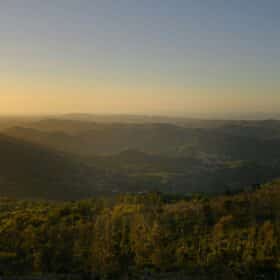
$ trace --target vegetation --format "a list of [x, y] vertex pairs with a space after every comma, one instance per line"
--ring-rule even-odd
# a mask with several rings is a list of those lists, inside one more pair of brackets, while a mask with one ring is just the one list
[[[96, 123], [92, 121], [52, 119], [33, 120], [27, 119], [12, 120], [0, 118], [0, 126], [4, 134], [0, 136], [0, 195], [16, 198], [66, 199], [81, 199], [90, 197], [94, 195], [110, 195], [118, 193], [133, 193], [157, 191], [164, 193], [174, 194], [178, 193], [185, 194], [200, 192], [213, 193], [236, 192], [248, 187], [261, 184], [278, 177], [280, 173], [279, 147], [280, 143], [280, 121], [206, 121], [175, 119], [156, 119], [157, 123], [153, 123], [151, 119], [143, 124], [138, 120], [133, 118], [121, 123], [109, 123], [105, 121]], [[167, 120], [171, 123], [162, 123]]]
[[131, 150], [136, 150], [151, 154], [173, 157], [186, 157], [193, 156], [210, 160], [213, 159], [226, 160], [244, 160], [273, 159], [280, 155], [279, 151], [275, 149], [280, 142], [280, 121], [239, 122], [225, 121], [217, 127], [216, 123], [212, 124], [207, 121], [192, 124], [188, 123], [184, 124], [176, 125], [172, 123], [100, 123], [70, 120], [49, 119], [36, 122], [25, 123], [15, 127], [11, 123], [11, 127], [4, 129], [5, 134], [66, 152], [68, 152], [82, 156], [106, 155], [119, 153], [126, 149]]
[[[111, 194], [113, 190], [121, 184], [124, 185], [123, 191], [125, 192], [129, 187], [129, 181], [125, 179], [125, 175], [117, 174], [112, 170], [90, 166], [83, 160], [77, 157], [24, 141], [15, 139], [11, 137], [0, 135], [0, 196], [6, 196], [14, 198], [33, 198], [59, 200], [63, 200], [87, 198], [95, 194]], [[133, 191], [133, 186], [130, 190]]]
[[266, 275], [275, 277], [280, 269], [280, 181], [260, 186], [265, 182], [278, 177], [280, 173], [279, 147], [280, 141], [280, 121], [255, 122], [207, 121], [188, 121], [178, 120], [171, 124], [149, 122], [145, 123], [116, 123], [69, 120], [5, 120], [0, 121], [4, 134], [0, 135], [0, 245], [0, 274], [7, 276], [63, 274], [79, 275], [84, 279], [93, 275], [99, 279], [166, 279], [186, 279], [198, 276], [205, 280], [215, 278], [246, 279]]
[[90, 273], [105, 278], [117, 279], [118, 276], [139, 273], [146, 270], [161, 272], [184, 271], [189, 274], [194, 273], [199, 274], [216, 275], [221, 273], [237, 279], [249, 279], [259, 273], [266, 273], [278, 271], [280, 263], [280, 183], [276, 181], [251, 192], [245, 192], [234, 195], [226, 195], [209, 198], [197, 195], [190, 198], [154, 193], [101, 198], [72, 202], [29, 201], [0, 199], [0, 272], [5, 275], [17, 274], [21, 275], [59, 273], [83, 274]]

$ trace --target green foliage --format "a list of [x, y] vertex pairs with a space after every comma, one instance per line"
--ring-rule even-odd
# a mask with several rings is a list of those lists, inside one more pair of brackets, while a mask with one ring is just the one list
[[114, 198], [104, 198], [73, 202], [41, 202], [0, 199], [0, 274], [65, 273], [92, 273], [108, 277], [128, 273], [132, 268], [140, 271], [147, 268], [163, 272], [181, 270], [191, 272], [224, 273], [241, 277], [248, 277], [262, 271], [278, 271], [280, 264], [280, 206], [280, 190], [278, 181], [260, 188], [254, 192], [228, 196], [222, 196], [205, 199], [196, 197], [190, 199], [169, 197], [156, 193], [137, 195], [125, 195]]

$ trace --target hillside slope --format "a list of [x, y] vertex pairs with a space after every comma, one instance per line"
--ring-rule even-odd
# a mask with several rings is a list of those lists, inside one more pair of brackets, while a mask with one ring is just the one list
[[113, 183], [118, 186], [118, 181], [115, 176], [107, 173], [103, 170], [88, 166], [77, 158], [37, 145], [14, 139], [0, 134], [0, 195], [5, 196], [21, 198], [67, 199], [76, 199], [89, 196], [98, 193], [105, 193], [111, 190]]
[[192, 128], [160, 123], [130, 124], [119, 123], [110, 124], [65, 120], [58, 120], [52, 119], [30, 123], [20, 127], [11, 127], [3, 132], [11, 136], [57, 149], [62, 151], [84, 156], [103, 155], [118, 153], [128, 149], [133, 150], [138, 150], [146, 153], [177, 157], [183, 157], [194, 156], [209, 159], [217, 158], [223, 160], [269, 160], [280, 157], [280, 153], [278, 148], [280, 143], [280, 126], [279, 122], [242, 122], [235, 125], [228, 124], [217, 128]]
[[0, 135], [0, 195], [16, 197], [34, 197], [51, 199], [56, 198], [71, 198], [82, 197], [90, 192], [89, 184], [84, 179], [90, 175], [89, 171], [85, 166], [62, 154], [39, 146], [14, 139], [6, 136]]

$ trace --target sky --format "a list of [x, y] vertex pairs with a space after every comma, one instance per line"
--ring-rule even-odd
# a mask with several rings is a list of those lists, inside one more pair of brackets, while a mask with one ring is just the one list
[[277, 112], [280, 106], [280, 0], [203, 0], [55, 0], [2, 0], [0, 6], [0, 114], [74, 113], [117, 113], [181, 115], [217, 114], [261, 112]]

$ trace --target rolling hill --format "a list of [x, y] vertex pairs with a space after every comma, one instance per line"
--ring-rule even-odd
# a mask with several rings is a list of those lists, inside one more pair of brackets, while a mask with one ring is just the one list
[[119, 187], [123, 192], [130, 191], [130, 187], [124, 175], [118, 174], [105, 169], [87, 165], [86, 162], [74, 156], [65, 154], [39, 145], [16, 139], [4, 135], [0, 135], [0, 196], [4, 196], [20, 198], [69, 199], [76, 199], [83, 198], [99, 194], [111, 194], [113, 190], [118, 191]]
[[74, 120], [61, 120], [49, 119], [36, 122], [32, 122], [23, 126], [19, 126], [7, 128], [2, 132], [8, 135], [62, 151], [71, 153], [82, 156], [104, 155], [117, 154], [125, 150], [138, 150], [150, 154], [162, 155], [172, 157], [191, 157], [195, 156], [200, 158], [211, 159], [215, 158], [221, 160], [268, 160], [279, 158], [280, 152], [278, 148], [280, 144], [280, 121], [240, 122], [229, 122], [219, 127], [205, 128], [198, 128], [178, 126], [172, 124], [156, 123], [129, 124], [125, 123], [101, 123], [85, 122]]
[[[205, 128], [187, 127], [161, 123], [98, 123], [76, 120], [47, 119], [28, 123], [20, 126], [12, 126], [4, 130], [1, 144], [3, 152], [1, 163], [7, 170], [3, 169], [2, 182], [2, 194], [6, 195], [34, 196], [56, 198], [74, 198], [87, 197], [98, 194], [107, 194], [155, 191], [171, 193], [192, 193], [196, 192], [217, 193], [228, 191], [236, 191], [248, 186], [257, 185], [278, 177], [280, 173], [280, 152], [279, 121], [254, 121], [224, 122], [218, 126], [205, 125]], [[10, 159], [10, 164], [5, 166], [5, 158]]]
[[38, 198], [55, 199], [60, 198], [67, 199], [80, 197], [84, 197], [92, 192], [90, 185], [87, 179], [95, 176], [94, 170], [90, 170], [82, 164], [68, 156], [58, 152], [29, 143], [11, 138], [6, 136], [0, 135], [0, 196], [6, 196], [28, 198]]

